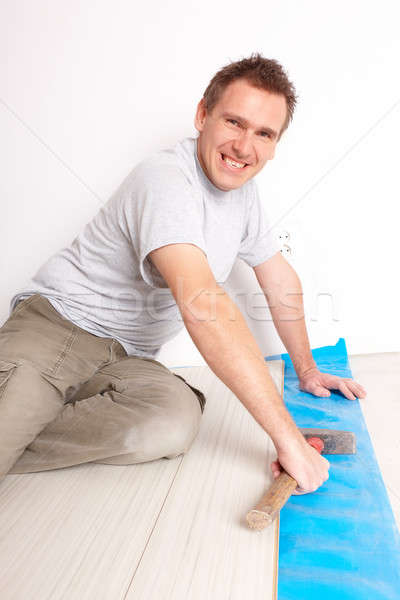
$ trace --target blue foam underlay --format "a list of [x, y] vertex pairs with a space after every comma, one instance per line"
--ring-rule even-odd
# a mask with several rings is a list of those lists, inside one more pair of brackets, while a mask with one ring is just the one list
[[[279, 568], [278, 575], [278, 600], [400, 600], [400, 538], [386, 491], [358, 400], [350, 401], [332, 390], [330, 398], [320, 398], [299, 390], [297, 377], [288, 354], [266, 357], [266, 361], [280, 358], [285, 361], [284, 386], [284, 401], [298, 427], [319, 427], [354, 431], [357, 442], [357, 454], [347, 456], [326, 456], [331, 464], [328, 481], [314, 493], [291, 497], [280, 514]], [[344, 377], [352, 377], [344, 339], [340, 338], [336, 346], [327, 346], [311, 351], [320, 370]]]

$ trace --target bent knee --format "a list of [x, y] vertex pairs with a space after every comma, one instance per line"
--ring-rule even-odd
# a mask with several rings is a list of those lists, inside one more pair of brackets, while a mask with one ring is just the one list
[[177, 413], [178, 419], [180, 414], [193, 414], [196, 418], [200, 418], [202, 413], [202, 404], [198, 396], [186, 382], [171, 372], [167, 372], [148, 373], [144, 376], [130, 375], [126, 376], [118, 381], [116, 386], [116, 390], [128, 398], [137, 399], [166, 411], [171, 414]]

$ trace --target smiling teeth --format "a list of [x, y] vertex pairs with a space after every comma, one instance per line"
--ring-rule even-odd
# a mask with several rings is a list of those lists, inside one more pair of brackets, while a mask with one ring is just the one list
[[245, 165], [245, 163], [239, 163], [232, 160], [225, 156], [224, 155], [224, 160], [229, 164], [237, 168], [243, 168]]

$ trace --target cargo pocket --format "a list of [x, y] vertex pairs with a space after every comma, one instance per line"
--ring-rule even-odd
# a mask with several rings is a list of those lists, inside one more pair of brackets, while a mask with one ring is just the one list
[[14, 363], [4, 361], [0, 359], [0, 400], [6, 388], [8, 381], [12, 375], [17, 365]]

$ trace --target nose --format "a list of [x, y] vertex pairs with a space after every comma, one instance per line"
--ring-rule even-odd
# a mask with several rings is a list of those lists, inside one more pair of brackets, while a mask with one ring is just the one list
[[251, 156], [251, 142], [250, 135], [244, 131], [239, 133], [232, 143], [232, 147], [238, 160], [241, 160], [248, 163], [248, 160]]

